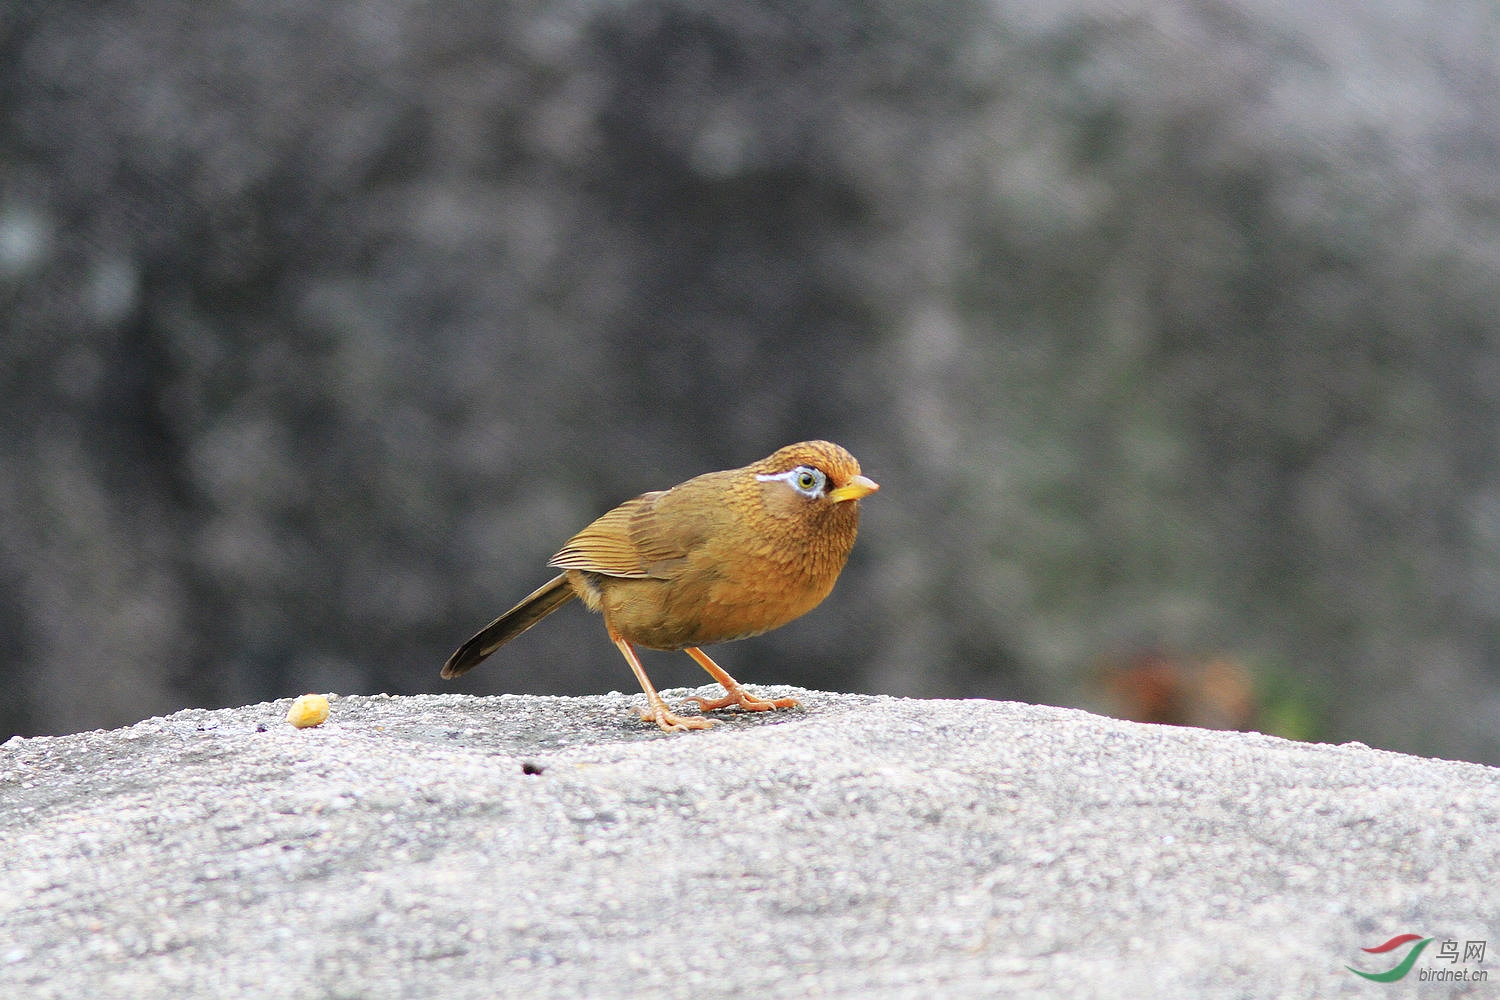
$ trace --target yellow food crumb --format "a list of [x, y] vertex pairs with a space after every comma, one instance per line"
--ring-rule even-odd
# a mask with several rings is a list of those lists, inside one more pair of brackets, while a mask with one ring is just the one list
[[287, 722], [298, 728], [316, 727], [326, 721], [329, 715], [329, 703], [326, 696], [319, 694], [307, 694], [296, 699], [292, 704], [286, 718]]

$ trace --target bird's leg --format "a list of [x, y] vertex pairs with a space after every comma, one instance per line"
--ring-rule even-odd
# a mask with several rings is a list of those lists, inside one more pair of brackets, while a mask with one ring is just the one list
[[712, 720], [696, 717], [682, 717], [671, 712], [665, 702], [651, 684], [632, 645], [623, 638], [611, 635], [612, 639], [629, 663], [648, 699], [648, 710], [641, 711], [641, 719], [653, 721], [664, 731], [675, 732], [691, 729], [705, 729], [713, 725]]
[[733, 706], [749, 711], [762, 711], [795, 707], [798, 703], [796, 699], [790, 698], [770, 700], [751, 694], [698, 647], [687, 647], [683, 650], [726, 689], [726, 697], [713, 700], [697, 697], [687, 699], [697, 702], [701, 711], [710, 711]]

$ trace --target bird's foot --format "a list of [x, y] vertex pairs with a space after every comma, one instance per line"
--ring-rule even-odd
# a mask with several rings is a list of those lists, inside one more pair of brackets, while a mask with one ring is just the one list
[[790, 708], [799, 704], [794, 698], [764, 699], [750, 693], [698, 647], [685, 647], [684, 651], [703, 667], [725, 690], [726, 694], [723, 698], [711, 699], [696, 697], [688, 699], [697, 702], [701, 711], [711, 711], [734, 706], [746, 711], [756, 712]]
[[755, 696], [737, 684], [728, 688], [725, 696], [718, 699], [710, 699], [699, 697], [692, 697], [686, 700], [696, 702], [700, 710], [704, 712], [713, 711], [729, 707], [737, 707], [746, 711], [756, 712], [790, 708], [799, 704], [795, 698], [767, 699]]
[[670, 711], [665, 702], [656, 698], [645, 708], [638, 711], [643, 721], [653, 721], [665, 732], [680, 732], [688, 730], [698, 730], [710, 728], [713, 724], [713, 720], [691, 716], [680, 716]]
[[683, 717], [673, 713], [651, 684], [629, 640], [611, 633], [611, 637], [626, 659], [641, 684], [647, 698], [647, 708], [639, 710], [642, 721], [653, 721], [664, 731], [668, 733], [710, 728], [713, 724], [712, 720], [696, 717]]

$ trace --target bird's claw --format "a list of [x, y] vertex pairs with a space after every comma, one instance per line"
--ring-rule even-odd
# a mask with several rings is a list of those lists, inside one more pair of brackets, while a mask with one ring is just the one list
[[658, 703], [638, 711], [643, 721], [651, 721], [667, 733], [706, 729], [713, 725], [713, 720], [689, 716], [680, 716], [674, 713], [663, 703]]
[[740, 687], [729, 690], [724, 697], [712, 700], [701, 697], [691, 697], [687, 700], [696, 702], [700, 710], [706, 712], [731, 707], [737, 707], [746, 711], [757, 712], [796, 707], [799, 703], [795, 698], [765, 699], [752, 694]]

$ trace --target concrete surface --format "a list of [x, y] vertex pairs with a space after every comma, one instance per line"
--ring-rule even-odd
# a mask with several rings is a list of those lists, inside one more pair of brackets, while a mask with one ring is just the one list
[[[1297, 744], [1263, 736], [1137, 725], [1062, 709], [980, 701], [923, 701], [759, 688], [804, 699], [804, 708], [771, 716], [732, 716], [711, 731], [668, 736], [633, 720], [635, 697], [339, 697], [324, 727], [300, 732], [281, 722], [289, 701], [150, 719], [122, 730], [9, 741], [0, 748], [0, 997], [568, 998], [587, 997], [1309, 997], [1500, 996], [1500, 982], [1421, 982], [1432, 969], [1500, 967], [1500, 770], [1345, 746]], [[1436, 938], [1406, 980], [1382, 986], [1345, 969], [1388, 970], [1403, 951], [1368, 956], [1359, 950], [1407, 932]], [[1488, 941], [1483, 961], [1441, 962], [1440, 941]]]

